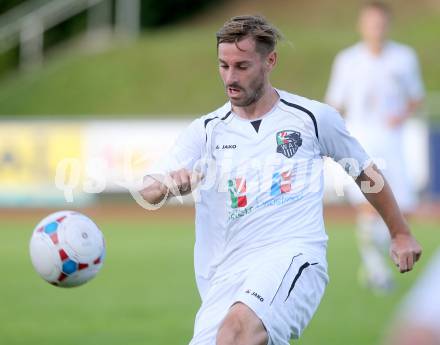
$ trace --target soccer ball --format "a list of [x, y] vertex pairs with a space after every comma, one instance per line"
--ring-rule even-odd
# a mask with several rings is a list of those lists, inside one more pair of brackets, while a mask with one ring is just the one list
[[81, 285], [92, 279], [98, 272], [102, 266], [105, 253], [105, 244], [103, 234], [92, 220], [80, 213], [72, 211], [61, 211], [52, 214], [43, 219], [36, 227], [33, 232], [30, 242], [30, 255], [33, 266], [39, 275], [48, 282], [56, 286], [63, 287], [72, 287]]

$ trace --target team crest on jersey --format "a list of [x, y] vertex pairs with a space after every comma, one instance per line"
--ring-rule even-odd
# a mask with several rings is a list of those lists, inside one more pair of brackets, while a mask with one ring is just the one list
[[279, 131], [276, 135], [277, 147], [277, 152], [282, 154], [288, 158], [290, 158], [296, 153], [298, 149], [302, 144], [301, 133], [296, 131], [290, 130]]

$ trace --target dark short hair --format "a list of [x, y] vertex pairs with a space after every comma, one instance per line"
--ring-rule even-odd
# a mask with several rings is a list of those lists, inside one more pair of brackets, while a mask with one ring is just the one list
[[241, 16], [237, 16], [232, 18], [225, 23], [216, 34], [217, 42], [217, 49], [220, 43], [236, 43], [245, 38], [250, 37], [254, 39], [256, 43], [256, 50], [264, 56], [268, 54], [274, 50], [277, 43], [282, 37], [282, 36], [278, 29], [271, 25], [264, 17], [256, 15], [245, 15]]
[[374, 1], [367, 1], [362, 5], [361, 10], [372, 9], [378, 10], [382, 12], [383, 14], [389, 18], [391, 17], [392, 13], [391, 9], [389, 5], [382, 1], [372, 0]]

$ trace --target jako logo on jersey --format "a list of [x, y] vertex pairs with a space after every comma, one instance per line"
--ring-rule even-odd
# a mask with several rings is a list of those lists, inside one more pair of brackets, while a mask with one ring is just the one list
[[250, 294], [253, 296], [254, 296], [262, 302], [264, 302], [264, 298], [260, 295], [255, 292], [252, 292], [254, 291], [248, 289], [248, 290], [245, 291], [245, 293]]
[[289, 171], [281, 172], [283, 173], [277, 172], [273, 173], [272, 180], [271, 190], [270, 192], [271, 196], [275, 196], [279, 195], [283, 193], [289, 193], [291, 190], [291, 182], [292, 174], [290, 170]]
[[230, 194], [231, 200], [231, 207], [234, 208], [239, 208], [247, 206], [246, 187], [246, 180], [243, 178], [240, 177], [228, 180], [228, 189]]
[[296, 131], [290, 130], [279, 131], [276, 135], [277, 147], [277, 152], [282, 154], [288, 158], [290, 158], [296, 153], [298, 149], [302, 144], [301, 133]]
[[237, 145], [233, 144], [231, 145], [225, 145], [219, 146], [221, 145], [216, 145], [216, 149], [222, 149], [220, 150], [229, 149], [236, 149], [237, 147]]

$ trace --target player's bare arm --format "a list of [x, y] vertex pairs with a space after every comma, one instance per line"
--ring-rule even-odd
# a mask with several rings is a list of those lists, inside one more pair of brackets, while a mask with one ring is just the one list
[[145, 181], [146, 187], [140, 191], [141, 194], [144, 199], [151, 204], [157, 204], [173, 196], [183, 196], [189, 194], [196, 186], [200, 179], [200, 175], [195, 172], [191, 172], [185, 169], [182, 169], [170, 172], [168, 175], [154, 176], [156, 177], [146, 176]]
[[[411, 271], [415, 263], [420, 258], [422, 251], [421, 247], [412, 235], [407, 223], [404, 219], [391, 190], [385, 178], [375, 165], [370, 165], [360, 174], [356, 181], [366, 198], [370, 203], [379, 213], [387, 225], [390, 233], [391, 239], [390, 254], [393, 261], [399, 268], [400, 273]], [[365, 185], [373, 186], [378, 182], [375, 176], [380, 176], [383, 180], [383, 187], [378, 191], [373, 192], [365, 191]]]
[[389, 127], [394, 128], [401, 126], [407, 120], [416, 114], [416, 113], [423, 103], [423, 99], [418, 99], [416, 100], [411, 100], [407, 102], [407, 105], [405, 109], [403, 114], [394, 115], [390, 117], [388, 123]]

